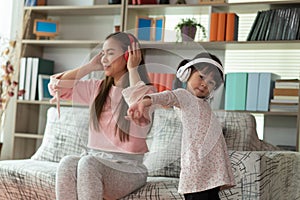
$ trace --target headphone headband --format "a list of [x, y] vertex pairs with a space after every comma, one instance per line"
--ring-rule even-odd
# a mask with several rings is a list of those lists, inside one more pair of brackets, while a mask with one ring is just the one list
[[177, 76], [182, 82], [186, 82], [190, 76], [191, 70], [189, 70], [190, 67], [198, 63], [207, 63], [211, 64], [215, 66], [221, 71], [223, 76], [223, 80], [225, 80], [223, 67], [217, 62], [214, 60], [210, 58], [198, 58], [193, 60], [192, 60], [184, 65], [185, 66], [180, 67], [177, 72]]

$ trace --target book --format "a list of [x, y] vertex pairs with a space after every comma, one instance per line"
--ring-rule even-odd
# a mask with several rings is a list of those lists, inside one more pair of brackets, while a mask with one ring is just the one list
[[271, 103], [298, 103], [299, 101], [299, 99], [286, 99], [282, 98], [284, 99], [271, 99]]
[[297, 100], [298, 101], [299, 100], [299, 96], [286, 96], [288, 95], [281, 96], [275, 95], [274, 94], [273, 99], [278, 100], [284, 100], [282, 99], [291, 100]]
[[284, 22], [283, 31], [282, 35], [281, 40], [287, 40], [288, 38], [289, 27], [291, 26], [292, 22], [292, 16], [291, 16], [292, 14], [291, 9], [285, 9], [284, 18]]
[[167, 74], [163, 73], [158, 73], [159, 77], [159, 82], [158, 91], [161, 92], [165, 90], [166, 90], [166, 84]]
[[261, 26], [258, 32], [257, 39], [258, 40], [264, 40], [265, 38], [267, 28], [269, 20], [271, 14], [271, 10], [266, 10], [268, 11], [264, 11], [264, 13]]
[[281, 40], [283, 32], [284, 25], [285, 21], [284, 14], [285, 16], [285, 10], [283, 9], [278, 9], [278, 23], [276, 35], [275, 40]]
[[296, 40], [297, 38], [297, 33], [299, 32], [300, 18], [299, 14], [297, 13], [300, 13], [300, 8], [290, 8], [292, 9], [291, 14], [291, 23], [289, 27], [288, 33], [287, 40]]
[[[19, 80], [19, 90], [20, 90], [24, 89], [25, 91], [25, 86], [26, 70], [26, 64], [27, 60], [26, 57], [22, 57], [20, 61], [20, 65]], [[24, 100], [24, 94], [20, 96], [19, 95], [18, 99], [23, 100]]]
[[226, 23], [227, 13], [219, 13], [218, 16], [218, 22], [217, 37], [217, 41], [225, 41], [226, 27]]
[[259, 82], [259, 73], [251, 72], [253, 73], [248, 73], [247, 91], [246, 106], [246, 110], [251, 111], [256, 111], [257, 109], [258, 98]]
[[264, 40], [269, 40], [271, 31], [272, 27], [273, 29], [272, 25], [274, 18], [276, 10], [275, 9], [271, 9], [273, 10], [269, 10], [271, 11], [270, 14], [269, 20], [267, 24], [265, 36]]
[[297, 112], [298, 110], [298, 103], [281, 103], [271, 102], [270, 105], [270, 111], [286, 112]]
[[278, 79], [280, 80], [276, 80], [275, 84], [275, 88], [283, 88], [298, 89], [300, 88], [300, 80], [298, 79]]
[[211, 13], [210, 29], [210, 41], [217, 41], [218, 23], [218, 19], [219, 15], [218, 17], [219, 14], [215, 12], [213, 13]]
[[262, 26], [263, 22], [263, 20], [265, 17], [266, 12], [265, 11], [261, 11], [259, 15], [257, 15], [258, 19], [257, 18], [257, 22], [252, 33], [250, 40], [253, 41], [254, 41], [258, 40], [258, 36]]
[[227, 13], [226, 28], [225, 40], [228, 41], [237, 41], [238, 39], [238, 28], [239, 18], [237, 14], [235, 13]]
[[38, 76], [39, 74], [48, 75], [52, 75], [54, 71], [54, 61], [52, 60], [40, 58], [33, 58], [32, 61], [31, 81], [30, 100], [37, 100], [38, 98]]
[[260, 17], [262, 11], [258, 11], [256, 16], [252, 25], [249, 33], [247, 37], [247, 41], [251, 41], [251, 40], [254, 30], [256, 27], [258, 23], [258, 21]]
[[172, 90], [173, 88], [173, 82], [175, 78], [175, 74], [167, 74], [166, 77], [167, 75], [166, 80], [166, 90]]
[[261, 72], [259, 78], [259, 86], [258, 97], [257, 110], [260, 111], [268, 111], [269, 109], [269, 105], [271, 97], [272, 99], [273, 93], [273, 89], [275, 84], [275, 80], [280, 78], [277, 74], [266, 72]]
[[276, 96], [299, 96], [299, 89], [295, 89], [281, 88], [274, 88], [273, 90], [273, 94]]
[[225, 89], [225, 107], [224, 105], [225, 110], [245, 110], [246, 106], [246, 102], [248, 74], [245, 72], [232, 72], [226, 74]]
[[41, 6], [46, 5], [46, 0], [26, 0], [24, 5], [27, 6]]
[[163, 17], [145, 17], [137, 16], [136, 19], [136, 31], [135, 35], [137, 36], [137, 39], [145, 41], [163, 41], [164, 35], [165, 18]]
[[153, 80], [153, 85], [157, 90], [158, 92], [159, 90], [160, 76], [160, 74], [158, 73], [154, 73]]
[[25, 86], [24, 100], [30, 100], [31, 83], [32, 65], [32, 59], [34, 58], [30, 57], [27, 57], [26, 67], [26, 71]]

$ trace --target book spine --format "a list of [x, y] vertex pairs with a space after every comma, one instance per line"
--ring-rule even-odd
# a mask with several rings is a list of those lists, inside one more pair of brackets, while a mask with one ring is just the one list
[[225, 107], [224, 105], [225, 110], [245, 110], [246, 105], [247, 85], [247, 73], [238, 72], [234, 73], [235, 72], [226, 74], [226, 79], [225, 98]]
[[275, 80], [279, 78], [279, 76], [275, 74], [271, 73], [260, 73], [259, 82], [258, 102], [257, 106], [257, 110], [260, 111], [268, 111], [269, 109], [269, 104], [270, 100], [273, 95], [273, 89], [275, 84]]
[[217, 41], [218, 25], [218, 16], [219, 18], [218, 14], [220, 13], [212, 13], [211, 15], [210, 30], [210, 41]]
[[[26, 64], [27, 60], [26, 57], [22, 57], [20, 63], [19, 81], [19, 90], [23, 90], [23, 89], [25, 90], [26, 70]], [[24, 100], [24, 95], [22, 95], [18, 97], [18, 99], [23, 100]]]
[[225, 35], [226, 41], [233, 41], [237, 40], [236, 36], [237, 28], [237, 15], [234, 13], [227, 13], [226, 28], [226, 37]]
[[226, 19], [227, 13], [219, 13], [218, 18], [218, 26], [217, 37], [217, 41], [225, 41], [226, 25]]
[[257, 110], [257, 106], [258, 98], [257, 100], [258, 95], [259, 85], [259, 73], [248, 73], [247, 91], [246, 108], [246, 110], [251, 111], [255, 111]]
[[30, 100], [31, 83], [32, 65], [32, 62], [33, 58], [31, 57], [27, 57], [26, 72], [25, 86], [25, 90], [24, 99], [26, 100]]
[[299, 89], [291, 89], [283, 88], [285, 89], [279, 88], [274, 88], [273, 90], [273, 94], [277, 96], [298, 96], [299, 94]]

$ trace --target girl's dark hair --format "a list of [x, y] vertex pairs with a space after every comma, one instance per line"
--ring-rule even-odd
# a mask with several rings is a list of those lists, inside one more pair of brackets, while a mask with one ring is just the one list
[[[99, 88], [99, 92], [92, 105], [91, 108], [95, 110], [95, 112], [90, 112], [92, 124], [96, 130], [99, 130], [99, 120], [101, 117], [102, 111], [105, 104], [109, 98], [109, 92], [111, 88], [114, 83], [113, 77], [106, 76], [101, 84]], [[118, 134], [121, 142], [129, 141], [129, 137], [130, 121], [124, 119], [127, 113], [128, 108], [127, 104], [122, 96], [121, 100], [116, 111], [117, 116], [117, 121], [115, 129], [115, 134]], [[118, 33], [113, 33], [107, 36], [105, 40], [107, 40], [111, 38], [120, 42], [121, 46], [124, 51], [127, 51], [128, 47], [131, 43], [132, 39], [137, 43], [139, 43], [137, 39], [132, 34], [128, 33], [120, 32], [116, 32]], [[144, 59], [142, 54], [142, 59], [138, 67], [138, 72], [141, 79], [145, 84], [149, 84], [149, 80], [147, 71], [145, 65]], [[122, 80], [122, 86], [125, 88], [129, 86], [129, 77], [127, 72]], [[115, 113], [112, 114], [115, 115]]]
[[[204, 73], [207, 74], [213, 72], [215, 76], [214, 75], [214, 79], [216, 82], [216, 88], [217, 88], [224, 82], [223, 77], [223, 73], [219, 68], [212, 64], [208, 63], [198, 63], [196, 64], [191, 66], [192, 70], [192, 72], [195, 70], [203, 71], [201, 70], [205, 69]], [[202, 52], [204, 53], [197, 54], [193, 59], [189, 60], [184, 60], [178, 64], [177, 70], [181, 67], [183, 66], [190, 61], [194, 60], [198, 58], [209, 58], [215, 61], [221, 65], [222, 66], [223, 66], [221, 62], [218, 57], [214, 55], [207, 52]], [[175, 83], [179, 81], [179, 82], [181, 81], [177, 78], [176, 77]], [[221, 79], [216, 75], [219, 74], [221, 78]]]

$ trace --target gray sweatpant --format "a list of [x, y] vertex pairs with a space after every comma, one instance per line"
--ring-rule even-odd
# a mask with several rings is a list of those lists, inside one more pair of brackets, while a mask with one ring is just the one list
[[143, 159], [143, 155], [137, 155], [107, 152], [103, 152], [92, 150], [92, 151], [82, 156], [67, 156], [62, 159], [57, 170], [56, 187], [56, 196], [58, 200], [87, 200], [118, 199], [127, 195], [128, 194], [141, 187], [145, 184], [147, 177], [147, 169], [142, 163]]

